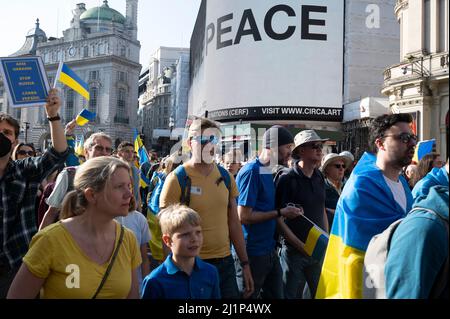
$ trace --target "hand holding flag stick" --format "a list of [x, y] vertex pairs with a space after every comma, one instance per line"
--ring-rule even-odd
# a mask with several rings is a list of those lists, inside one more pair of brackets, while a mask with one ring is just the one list
[[75, 129], [77, 125], [77, 123], [75, 119], [73, 120], [66, 125], [65, 130], [65, 134], [66, 136], [70, 136], [73, 135]]

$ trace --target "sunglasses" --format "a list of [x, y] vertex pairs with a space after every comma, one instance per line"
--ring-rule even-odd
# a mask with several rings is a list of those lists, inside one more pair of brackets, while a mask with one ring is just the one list
[[417, 135], [409, 133], [404, 132], [404, 133], [399, 134], [395, 135], [397, 134], [384, 135], [383, 137], [393, 137], [394, 139], [401, 140], [404, 144], [408, 144], [411, 140], [415, 142], [413, 143], [417, 143], [418, 139]]
[[345, 169], [345, 165], [343, 164], [334, 164], [333, 166], [338, 169]]
[[97, 152], [102, 152], [104, 151], [109, 154], [112, 152], [112, 148], [106, 147], [99, 145], [95, 145], [94, 148]]
[[210, 143], [214, 145], [218, 144], [218, 142], [219, 142], [217, 137], [213, 135], [209, 136], [197, 136], [191, 137], [191, 141], [192, 140], [199, 142], [201, 145], [205, 145], [209, 143]]
[[35, 153], [32, 151], [19, 150], [18, 152], [17, 150], [17, 154], [20, 155], [24, 156], [27, 155], [31, 157], [35, 156]]

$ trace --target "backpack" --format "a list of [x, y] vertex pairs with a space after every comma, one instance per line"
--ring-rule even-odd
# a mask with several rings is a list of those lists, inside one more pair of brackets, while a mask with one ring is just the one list
[[[367, 248], [364, 259], [363, 288], [363, 299], [386, 299], [385, 280], [384, 272], [393, 234], [403, 220], [404, 219], [399, 219], [391, 224], [388, 228], [381, 233], [372, 237]], [[448, 279], [449, 259], [447, 258], [444, 265], [436, 277], [435, 282], [430, 293], [430, 298], [436, 298], [441, 294], [445, 287]], [[448, 221], [432, 210], [420, 207], [416, 207], [410, 212], [421, 210], [436, 215], [444, 224], [447, 230], [447, 236], [449, 231]]]
[[[159, 213], [159, 201], [166, 177], [164, 173], [161, 173], [155, 172], [151, 181], [150, 189], [151, 187], [151, 189], [148, 194], [148, 208], [155, 214]], [[155, 185], [154, 180], [157, 180]]]
[[[185, 169], [183, 165], [179, 165], [174, 171], [175, 176], [176, 174], [181, 189], [181, 193], [180, 202], [183, 205], [190, 206], [191, 180], [187, 174]], [[216, 182], [217, 186], [223, 181], [229, 192], [230, 191], [231, 183], [230, 176], [228, 172], [223, 166], [217, 165], [221, 176]]]

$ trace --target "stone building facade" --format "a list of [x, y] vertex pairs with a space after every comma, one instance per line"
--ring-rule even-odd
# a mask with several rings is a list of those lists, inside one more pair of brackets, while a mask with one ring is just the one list
[[[74, 10], [70, 28], [64, 31], [62, 38], [47, 38], [38, 23], [33, 33], [28, 34], [25, 45], [12, 56], [34, 55], [41, 56], [44, 62], [51, 87], [55, 79], [59, 63], [64, 62], [89, 85], [91, 99], [87, 101], [71, 89], [58, 83], [61, 89], [63, 101], [63, 105], [60, 112], [64, 123], [71, 121], [84, 107], [98, 114], [96, 121], [76, 130], [77, 135], [88, 135], [94, 132], [102, 131], [110, 135], [116, 145], [122, 141], [132, 141], [134, 129], [137, 123], [138, 93], [138, 83], [141, 66], [139, 62], [140, 44], [137, 38], [137, 18], [138, 0], [126, 0], [126, 16], [111, 8], [105, 0], [102, 6], [87, 9], [84, 3], [77, 4]], [[32, 142], [40, 148], [44, 148], [48, 146], [50, 135], [44, 109], [31, 108], [13, 111], [5, 109], [20, 119], [22, 123], [30, 123], [27, 142]]]
[[443, 157], [448, 156], [449, 98], [449, 60], [448, 41], [449, 23], [449, 0], [398, 0], [395, 9], [395, 13], [400, 25], [401, 33], [400, 62], [390, 66], [384, 71], [384, 86], [382, 92], [389, 97], [389, 105], [392, 112], [409, 113], [415, 118], [418, 136], [421, 140], [436, 139], [436, 149]]

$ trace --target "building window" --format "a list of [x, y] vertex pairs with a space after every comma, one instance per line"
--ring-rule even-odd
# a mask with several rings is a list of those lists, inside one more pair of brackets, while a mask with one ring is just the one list
[[168, 107], [164, 107], [164, 115], [168, 115]]
[[120, 51], [120, 56], [125, 57], [126, 55], [126, 48], [125, 46], [121, 46]]
[[13, 117], [20, 122], [21, 120], [21, 110], [19, 107], [18, 109], [14, 109], [13, 113]]
[[166, 117], [164, 120], [164, 125], [166, 128], [168, 124], [168, 120]]
[[118, 71], [118, 80], [122, 82], [127, 82], [127, 74], [126, 72]]
[[126, 90], [124, 89], [119, 89], [118, 92], [117, 106], [116, 115], [114, 119], [115, 122], [118, 123], [125, 124], [129, 124], [129, 121], [128, 116], [126, 110]]
[[50, 86], [53, 86], [54, 82], [54, 76], [48, 76], [48, 81]]
[[89, 111], [97, 114], [98, 98], [98, 88], [94, 87], [91, 87], [90, 90], [89, 110]]
[[44, 108], [39, 108], [39, 115], [38, 115], [39, 117], [38, 122], [39, 120], [39, 124], [45, 124], [46, 122], [46, 117], [47, 119]]
[[95, 80], [99, 80], [99, 71], [90, 71], [89, 74], [89, 80], [91, 81]]
[[99, 44], [98, 47], [98, 55], [103, 55], [104, 53], [104, 48], [103, 44]]
[[74, 117], [74, 102], [75, 98], [74, 91], [71, 89], [67, 91], [66, 100], [65, 119], [67, 122], [71, 121]]
[[86, 45], [83, 49], [83, 57], [85, 58], [89, 56], [89, 47], [87, 46]]

